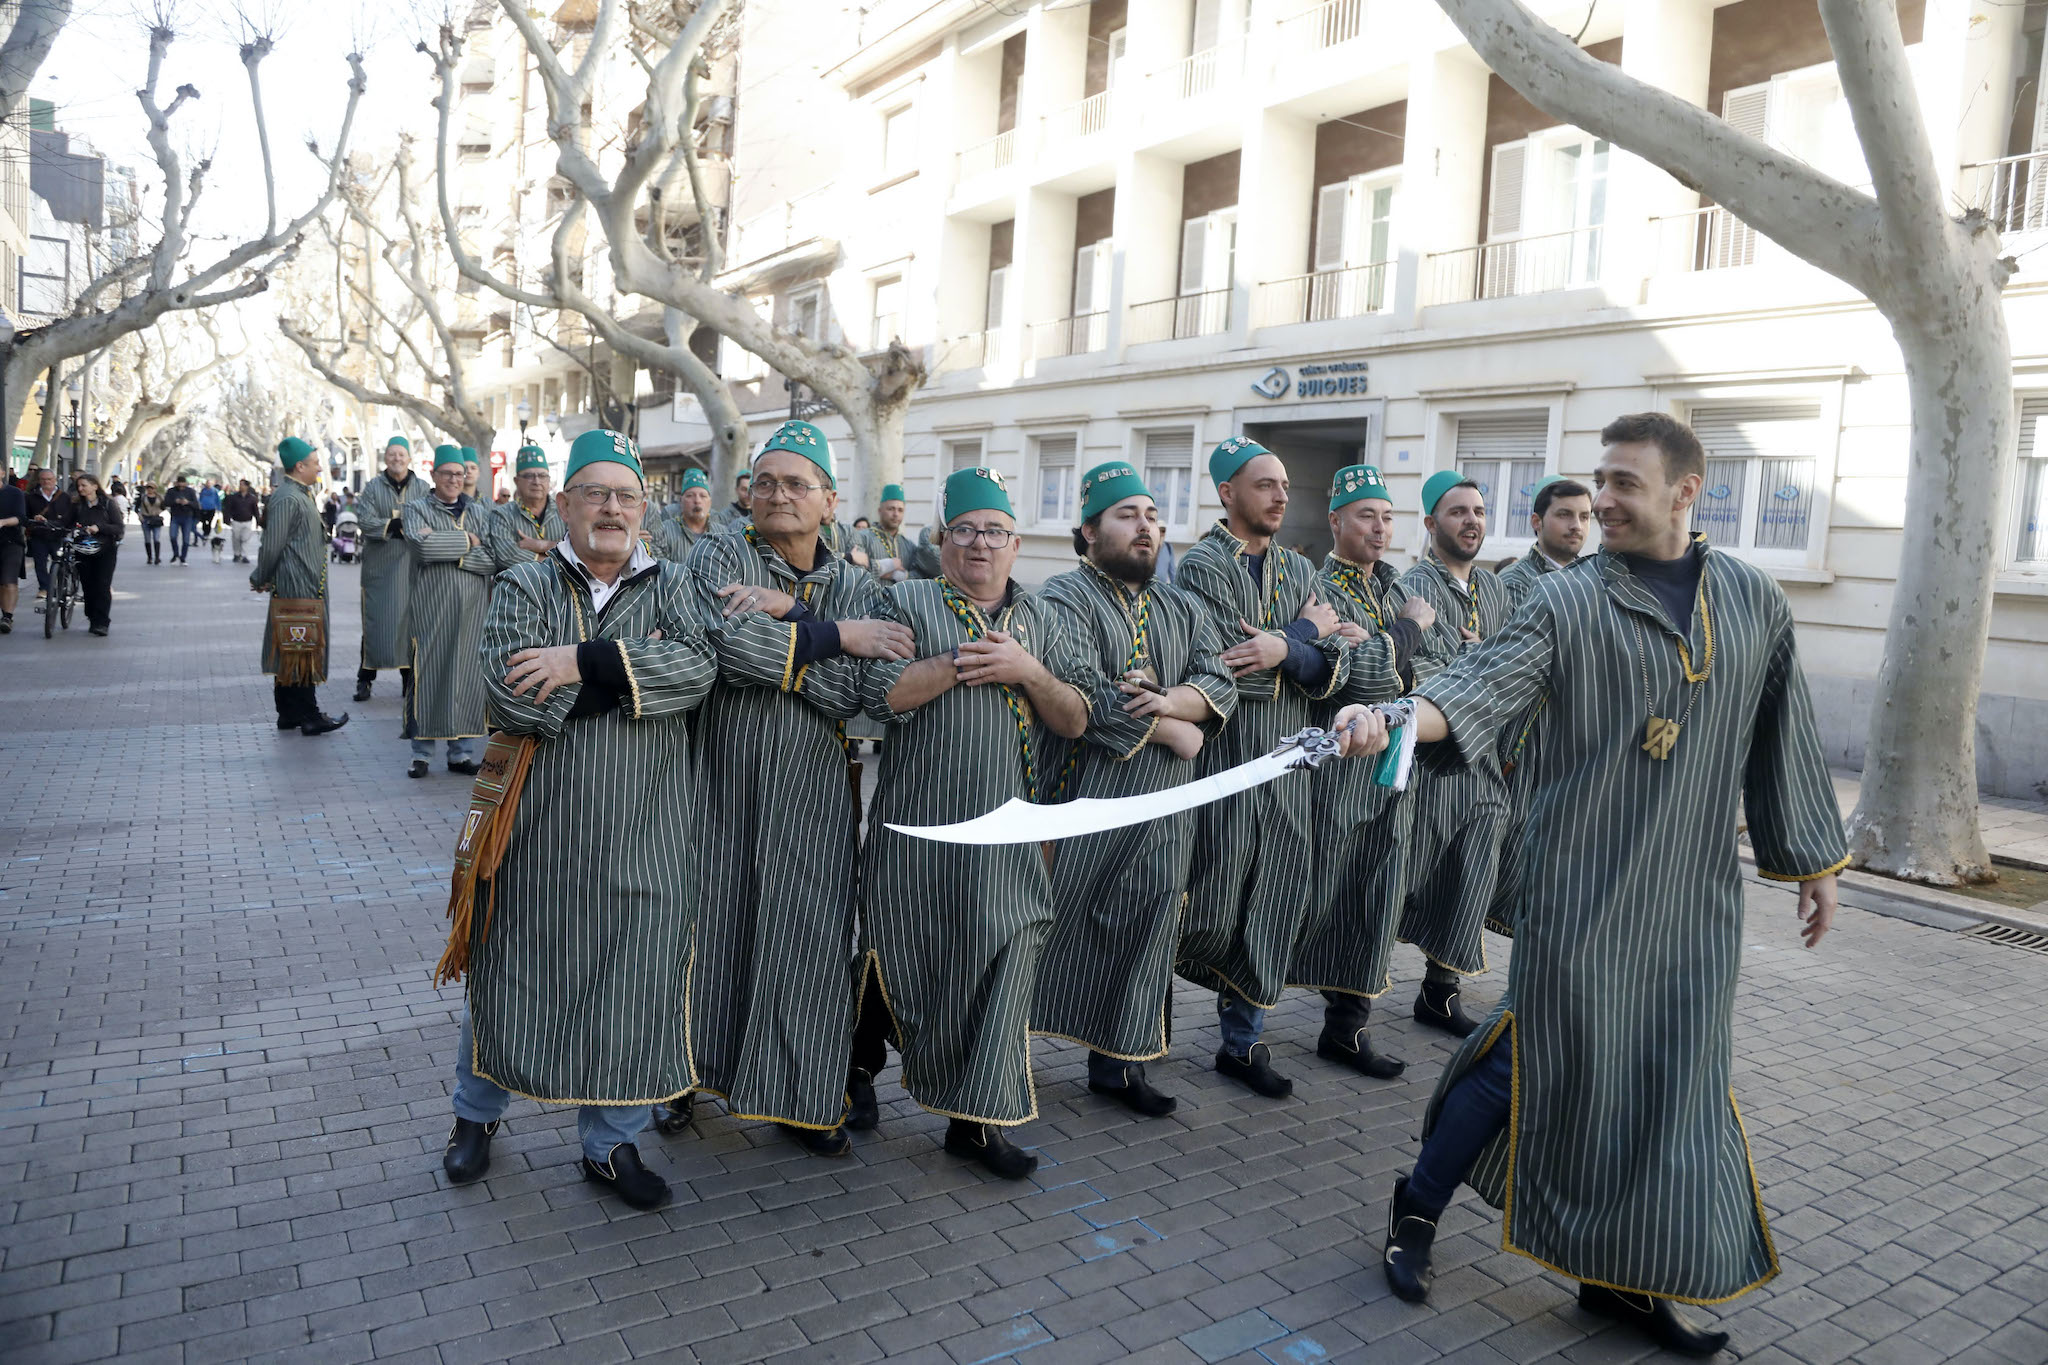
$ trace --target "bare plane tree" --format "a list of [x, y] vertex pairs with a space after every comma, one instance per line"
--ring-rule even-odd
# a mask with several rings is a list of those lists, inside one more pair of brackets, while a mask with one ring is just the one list
[[[213, 317], [200, 312], [185, 336], [160, 337], [152, 347], [150, 332], [134, 334], [140, 351], [133, 367], [137, 391], [124, 425], [99, 455], [102, 469], [117, 468], [151, 443], [157, 434], [190, 410], [193, 391], [224, 365], [240, 356], [241, 348], [225, 351]], [[203, 350], [194, 344], [202, 337], [206, 344]]]
[[71, 16], [74, 0], [18, 0], [7, 8], [11, 13], [5, 37], [0, 40], [0, 121], [14, 118], [34, 77], [46, 59], [58, 35]]
[[1844, 93], [1873, 179], [1874, 195], [1856, 190], [1693, 105], [1590, 56], [1516, 0], [1438, 0], [1441, 7], [1489, 66], [1540, 110], [1644, 157], [1806, 261], [1860, 290], [1890, 323], [1905, 360], [1912, 414], [1905, 537], [1869, 732], [1860, 801], [1849, 822], [1850, 847], [1858, 866], [1938, 885], [1993, 877], [1978, 821], [1975, 716], [1991, 613], [1998, 544], [1997, 507], [2012, 448], [2011, 350], [2001, 291], [2015, 268], [1983, 213], [1947, 211], [1894, 6], [1887, 0], [1818, 0]]

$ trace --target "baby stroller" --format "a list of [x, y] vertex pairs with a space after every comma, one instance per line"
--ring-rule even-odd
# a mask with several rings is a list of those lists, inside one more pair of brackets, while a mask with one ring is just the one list
[[356, 562], [360, 547], [360, 529], [359, 520], [352, 508], [343, 508], [337, 515], [330, 543], [330, 560], [346, 563]]

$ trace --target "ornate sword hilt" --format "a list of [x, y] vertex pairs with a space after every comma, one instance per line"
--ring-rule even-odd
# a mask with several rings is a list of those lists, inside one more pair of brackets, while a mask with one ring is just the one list
[[1298, 751], [1287, 766], [1289, 770], [1313, 769], [1319, 767], [1322, 762], [1337, 755], [1340, 746], [1336, 736], [1317, 727], [1305, 727], [1283, 739], [1271, 753], [1277, 755], [1292, 749]]

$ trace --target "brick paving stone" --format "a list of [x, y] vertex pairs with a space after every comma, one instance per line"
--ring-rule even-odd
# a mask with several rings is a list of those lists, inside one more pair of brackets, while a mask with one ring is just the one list
[[[1649, 1358], [1647, 1343], [1575, 1310], [1570, 1284], [1499, 1248], [1499, 1218], [1466, 1195], [1444, 1217], [1436, 1296], [1424, 1309], [1391, 1298], [1376, 1267], [1390, 1179], [1412, 1162], [1422, 1106], [1453, 1044], [1388, 1011], [1376, 1033], [1413, 1071], [1393, 1086], [1323, 1066], [1312, 1057], [1321, 1005], [1302, 994], [1273, 1012], [1267, 1036], [1297, 1095], [1274, 1105], [1217, 1078], [1212, 1001], [1177, 986], [1174, 1053], [1150, 1073], [1183, 1103], [1167, 1120], [1140, 1121], [1087, 1093], [1081, 1049], [1034, 1045], [1041, 1118], [1018, 1134], [1043, 1160], [1034, 1180], [1001, 1185], [938, 1151], [943, 1126], [882, 1077], [883, 1123], [843, 1162], [821, 1163], [707, 1103], [694, 1131], [642, 1145], [678, 1196], [660, 1215], [631, 1215], [576, 1178], [572, 1113], [515, 1105], [487, 1181], [454, 1190], [439, 1175], [458, 994], [427, 982], [443, 931], [446, 861], [466, 788], [455, 778], [407, 782], [392, 679], [367, 706], [347, 703], [345, 668], [324, 695], [352, 724], [317, 742], [274, 730], [254, 660], [263, 607], [232, 567], [121, 565], [111, 638], [0, 639], [0, 711], [33, 720], [10, 730], [9, 771], [56, 772], [85, 740], [134, 759], [0, 793], [0, 1316], [0, 1356], [15, 1361], [477, 1362], [516, 1357], [961, 1365], [992, 1358], [1069, 1362], [1565, 1361], [1593, 1365]], [[1751, 885], [1735, 1073], [1785, 1273], [1751, 1296], [1695, 1315], [1728, 1328], [1749, 1361], [1979, 1360], [2024, 1365], [2048, 1360], [2048, 1183], [2033, 1155], [2048, 1136], [2048, 960], [1849, 908], [1819, 954], [1798, 949], [1786, 893]], [[336, 660], [355, 655], [355, 572], [336, 566]], [[1420, 958], [1401, 948], [1396, 981], [1419, 976]]]

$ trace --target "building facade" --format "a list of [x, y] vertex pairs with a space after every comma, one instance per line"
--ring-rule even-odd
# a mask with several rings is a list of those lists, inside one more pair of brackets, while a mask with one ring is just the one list
[[[1294, 492], [1283, 540], [1322, 553], [1331, 473], [1346, 462], [1377, 462], [1406, 509], [1398, 550], [1420, 550], [1419, 485], [1433, 470], [1460, 468], [1488, 490], [1491, 561], [1527, 550], [1532, 486], [1547, 473], [1590, 476], [1608, 419], [1655, 408], [1692, 422], [1711, 457], [1695, 525], [1721, 547], [1770, 569], [1791, 599], [1832, 762], [1859, 767], [1904, 526], [1908, 391], [1889, 327], [1866, 302], [1643, 161], [1544, 116], [1489, 72], [1432, 5], [1365, 0], [1106, 0], [989, 6], [965, 0], [889, 0], [834, 22], [798, 0], [750, 0], [740, 50], [730, 282], [780, 322], [875, 351], [896, 335], [925, 353], [932, 374], [909, 416], [905, 481], [919, 519], [952, 468], [989, 464], [1009, 478], [1028, 539], [1020, 573], [1035, 581], [1067, 567], [1080, 471], [1119, 456], [1142, 468], [1182, 548], [1219, 515], [1205, 452], [1235, 432], [1257, 437], [1287, 460]], [[2048, 252], [2048, 100], [2036, 116], [2044, 5], [1900, 0], [1900, 19], [1944, 184], [1997, 217], [2022, 267], [2009, 292], [2020, 430], [1980, 712], [1980, 775], [1986, 791], [2048, 796], [2048, 436]], [[1706, 108], [1853, 185], [1869, 180], [1812, 0], [1624, 0], [1542, 8], [1593, 55]], [[782, 379], [727, 348], [726, 372], [763, 414], [789, 401]]]

